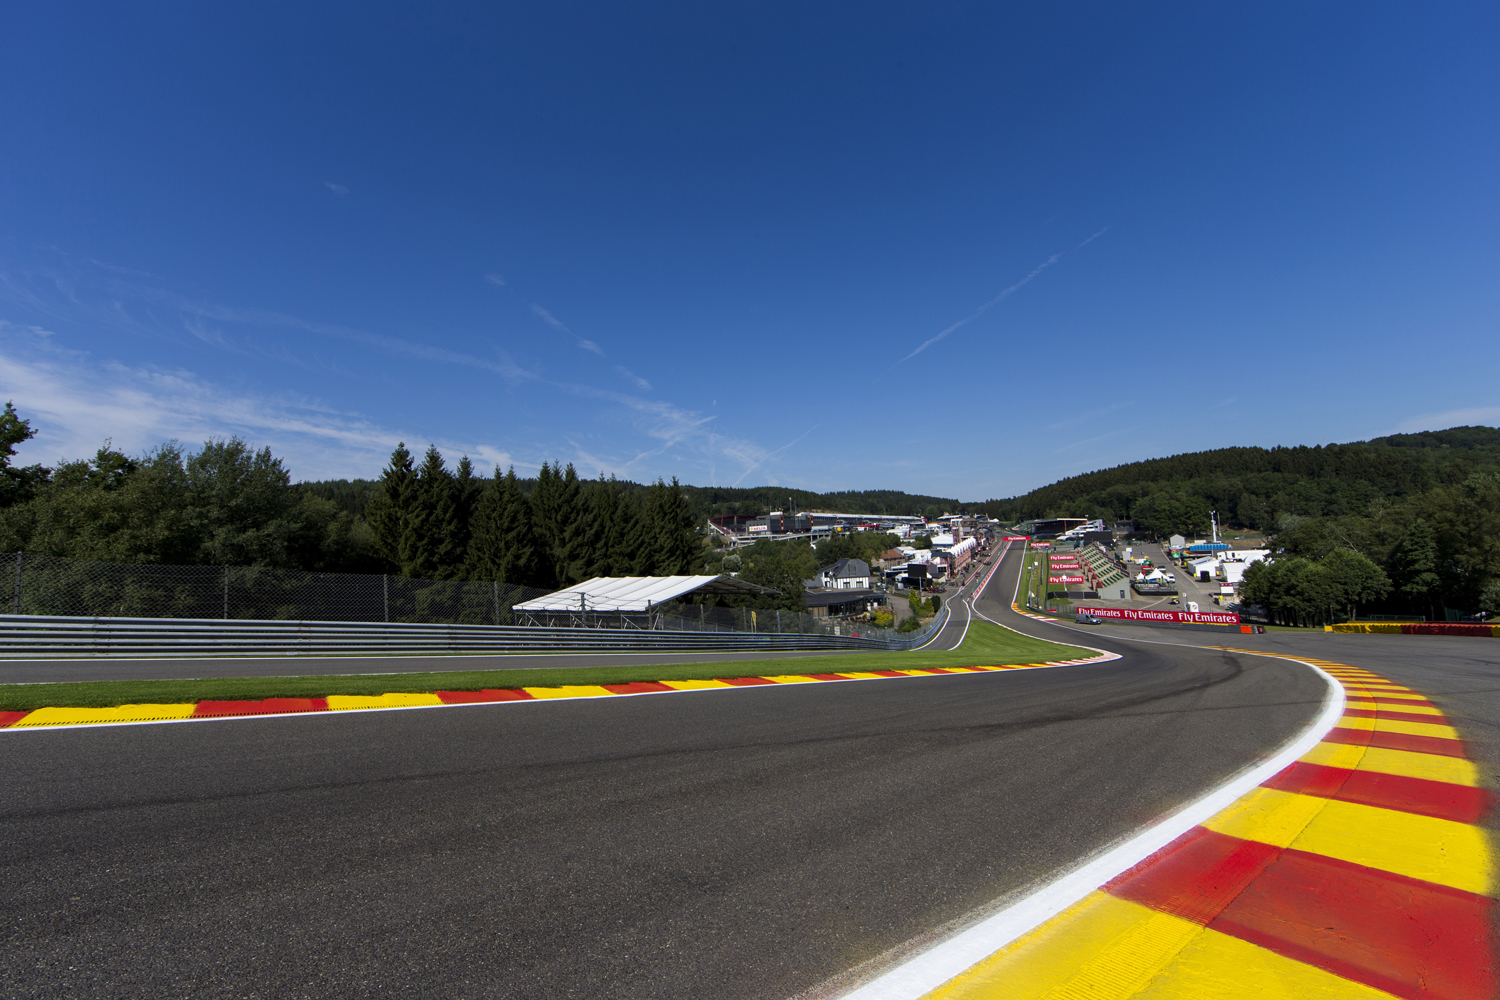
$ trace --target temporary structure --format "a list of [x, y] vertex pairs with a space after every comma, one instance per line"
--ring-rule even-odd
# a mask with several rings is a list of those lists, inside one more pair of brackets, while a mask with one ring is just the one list
[[747, 596], [773, 594], [777, 591], [725, 574], [712, 575], [652, 577], [598, 577], [542, 597], [512, 606], [514, 610], [535, 624], [606, 625], [652, 627], [651, 619], [655, 610], [665, 603], [693, 593]]

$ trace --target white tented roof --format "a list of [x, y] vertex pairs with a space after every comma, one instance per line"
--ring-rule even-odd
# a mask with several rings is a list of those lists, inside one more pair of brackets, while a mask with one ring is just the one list
[[595, 578], [531, 601], [515, 605], [513, 610], [533, 612], [565, 612], [586, 610], [590, 612], [644, 612], [653, 607], [692, 592], [747, 595], [776, 593], [770, 589], [723, 574], [690, 576]]

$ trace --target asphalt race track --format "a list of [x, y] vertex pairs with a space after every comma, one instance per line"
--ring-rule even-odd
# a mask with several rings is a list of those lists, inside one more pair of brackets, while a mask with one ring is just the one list
[[[1235, 636], [1123, 627], [1087, 630], [1089, 644], [1124, 654], [1112, 663], [1041, 670], [443, 709], [12, 733], [0, 737], [5, 939], [0, 995], [51, 997], [793, 997], [1015, 894], [1180, 805], [1279, 746], [1312, 719], [1324, 695], [1322, 681], [1290, 661], [1182, 645], [1219, 643], [1348, 659], [1445, 698], [1478, 757], [1494, 762], [1496, 655], [1484, 641], [1375, 636]], [[1013, 553], [975, 607], [986, 616], [1049, 640], [1083, 638], [1009, 612], [1019, 558]]]

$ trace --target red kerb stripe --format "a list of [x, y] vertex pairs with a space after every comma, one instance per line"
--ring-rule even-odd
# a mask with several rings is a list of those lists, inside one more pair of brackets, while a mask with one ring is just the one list
[[1109, 894], [1227, 933], [1296, 960], [1411, 1000], [1492, 1000], [1496, 987], [1489, 923], [1494, 901], [1470, 893], [1295, 850], [1285, 850], [1212, 832], [1198, 827], [1103, 887]]
[[1347, 744], [1463, 758], [1468, 757], [1463, 741], [1445, 738], [1342, 728], [1335, 727], [1324, 738], [1324, 742]]
[[198, 702], [192, 714], [194, 718], [328, 711], [327, 698], [272, 698], [261, 700], [226, 701], [208, 700]]
[[4, 728], [14, 724], [30, 713], [26, 711], [5, 711], [0, 713], [0, 728]]
[[723, 678], [722, 680], [727, 684], [738, 686], [772, 685], [778, 683], [763, 677], [743, 677], [739, 678]]
[[1346, 709], [1344, 716], [1351, 718], [1376, 718], [1385, 720], [1415, 722], [1442, 725], [1448, 724], [1445, 716], [1439, 715], [1406, 712], [1386, 707], [1380, 707], [1374, 710], [1364, 709]]
[[1264, 783], [1264, 787], [1357, 803], [1471, 824], [1479, 824], [1493, 803], [1493, 795], [1485, 789], [1398, 775], [1297, 762]]
[[602, 685], [605, 689], [613, 693], [618, 694], [660, 693], [675, 690], [659, 682], [631, 682], [619, 684], [608, 684]]
[[1493, 1000], [1497, 987], [1490, 922], [1495, 901], [1475, 894], [1288, 848], [1208, 926], [1296, 960], [1411, 1000]]
[[1194, 828], [1102, 888], [1110, 894], [1206, 926], [1276, 858], [1281, 849], [1262, 843], [1231, 837], [1199, 827]]
[[477, 691], [440, 691], [434, 692], [444, 704], [462, 704], [489, 703], [531, 699], [532, 695], [522, 690], [498, 689], [486, 689]]

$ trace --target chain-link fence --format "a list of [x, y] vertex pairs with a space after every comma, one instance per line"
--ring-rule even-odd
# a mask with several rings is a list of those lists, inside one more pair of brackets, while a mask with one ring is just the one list
[[689, 631], [721, 631], [875, 636], [895, 633], [890, 629], [879, 629], [866, 620], [821, 617], [801, 612], [771, 609], [734, 608], [672, 603], [661, 606], [661, 628]]
[[311, 572], [253, 567], [178, 566], [95, 562], [17, 553], [0, 559], [10, 563], [8, 577], [0, 586], [10, 591], [4, 610], [14, 614], [56, 616], [232, 619], [500, 625], [518, 624], [512, 605], [546, 595], [546, 590], [500, 583], [419, 580], [385, 575]]
[[569, 615], [517, 615], [511, 607], [549, 594], [546, 590], [501, 583], [418, 580], [386, 575], [306, 572], [268, 568], [107, 563], [16, 553], [0, 557], [0, 567], [9, 562], [0, 593], [10, 592], [0, 614], [81, 617], [269, 620], [624, 628], [882, 637], [896, 634], [862, 620], [829, 618], [791, 611], [669, 603], [640, 615], [589, 615], [585, 621]]

